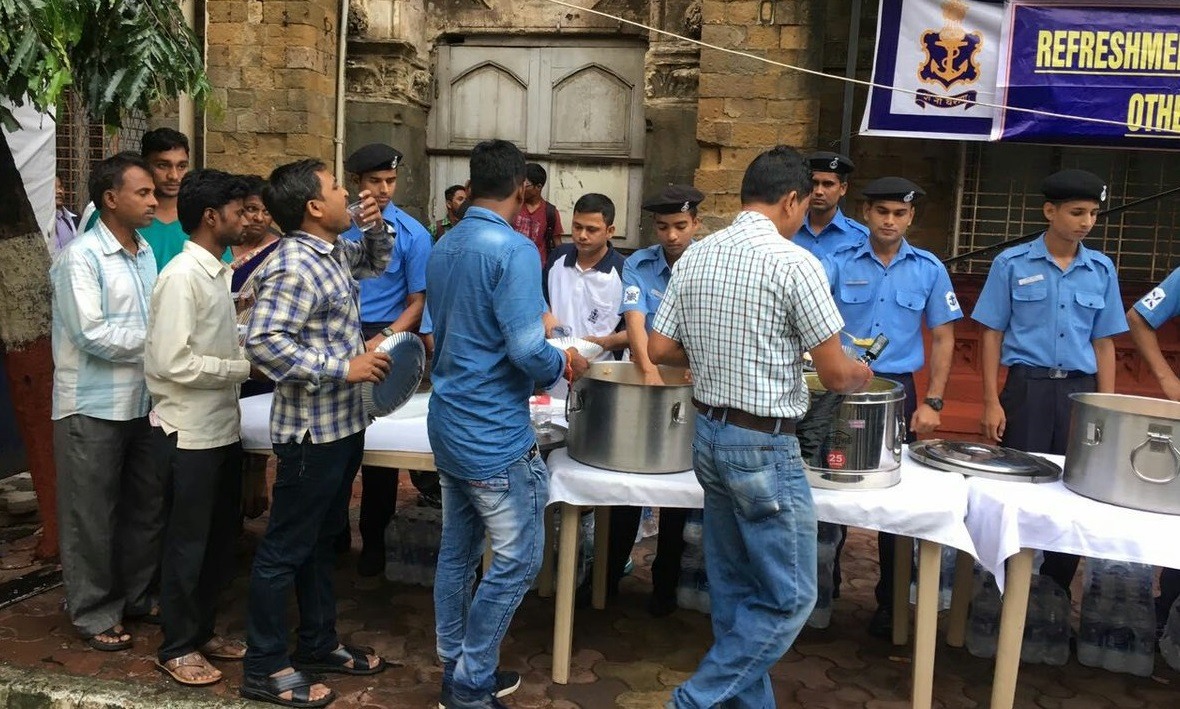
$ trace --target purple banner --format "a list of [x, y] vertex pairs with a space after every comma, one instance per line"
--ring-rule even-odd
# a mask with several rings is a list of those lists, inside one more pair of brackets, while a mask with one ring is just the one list
[[[1016, 0], [1009, 5], [1004, 30], [1006, 68], [1001, 69], [998, 89], [1005, 107], [996, 124], [993, 140], [1172, 149], [1180, 149], [1180, 8], [1174, 2], [1167, 5], [1136, 2], [1132, 4], [1030, 3]], [[1010, 109], [1025, 108], [1069, 117], [1058, 117]], [[1101, 119], [1107, 122], [1079, 120], [1073, 117]]]

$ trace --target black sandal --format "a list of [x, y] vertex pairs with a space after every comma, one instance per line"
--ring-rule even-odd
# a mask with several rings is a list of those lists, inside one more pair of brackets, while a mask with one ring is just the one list
[[[114, 625], [107, 630], [96, 634], [86, 639], [87, 645], [96, 650], [106, 652], [115, 652], [130, 649], [133, 645], [133, 638], [125, 629], [117, 632]], [[105, 641], [100, 639], [100, 636], [119, 638], [125, 635], [129, 638], [126, 640]]]
[[[314, 672], [337, 673], [352, 675], [370, 675], [379, 673], [386, 669], [387, 664], [384, 659], [378, 658], [377, 664], [373, 666], [368, 665], [367, 655], [375, 654], [373, 648], [358, 646], [343, 645], [335, 650], [322, 657], [315, 660], [311, 660], [292, 658], [292, 665], [298, 670], [305, 672]], [[352, 667], [346, 665], [351, 661]]]
[[[243, 698], [272, 703], [297, 709], [317, 709], [327, 706], [338, 697], [333, 689], [324, 697], [315, 701], [310, 700], [310, 688], [315, 684], [320, 683], [320, 677], [297, 671], [290, 674], [276, 677], [245, 675], [239, 694]], [[288, 691], [292, 692], [292, 699], [284, 699], [279, 695]]]

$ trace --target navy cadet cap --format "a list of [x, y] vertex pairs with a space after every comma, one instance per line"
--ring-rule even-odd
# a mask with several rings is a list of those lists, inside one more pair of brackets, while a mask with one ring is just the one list
[[657, 194], [642, 203], [642, 209], [657, 214], [670, 214], [688, 212], [699, 204], [706, 197], [701, 191], [690, 185], [668, 185]]
[[847, 175], [855, 169], [854, 163], [846, 156], [831, 151], [819, 151], [810, 154], [807, 158], [808, 167], [814, 172], [831, 172], [841, 175]]
[[871, 200], [897, 201], [911, 203], [926, 194], [918, 185], [902, 177], [889, 176], [875, 179], [863, 188], [862, 193], [865, 198]]
[[396, 170], [402, 161], [403, 155], [400, 151], [388, 145], [381, 143], [373, 143], [360, 147], [348, 156], [344, 163], [344, 167], [347, 172], [359, 175], [363, 173], [382, 170]]
[[1072, 200], [1092, 200], [1100, 203], [1106, 201], [1108, 195], [1107, 186], [1101, 178], [1090, 172], [1078, 169], [1067, 169], [1055, 173], [1045, 178], [1042, 184], [1042, 192], [1046, 200], [1052, 202], [1058, 202]]

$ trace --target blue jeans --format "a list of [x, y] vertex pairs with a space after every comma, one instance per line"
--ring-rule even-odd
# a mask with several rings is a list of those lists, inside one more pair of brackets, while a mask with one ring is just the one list
[[788, 651], [813, 609], [816, 598], [816, 520], [810, 488], [804, 475], [797, 439], [792, 435], [762, 433], [697, 415], [693, 465], [704, 492], [704, 553], [709, 583], [714, 643], [692, 676], [672, 693], [675, 707], [692, 709], [719, 706], [734, 709], [775, 707], [768, 670]]
[[333, 544], [347, 524], [352, 483], [364, 453], [364, 431], [339, 440], [320, 444], [305, 442], [273, 444], [278, 459], [268, 528], [255, 553], [251, 574], [248, 600], [246, 676], [266, 676], [290, 666], [287, 650], [288, 631], [286, 612], [288, 594], [294, 585], [299, 609], [298, 639], [295, 657], [315, 660], [336, 649], [340, 643], [335, 629], [336, 603], [332, 580], [335, 556]]
[[[488, 696], [493, 691], [501, 641], [514, 614], [538, 572], [542, 557], [544, 534], [543, 514], [548, 498], [548, 471], [535, 449], [487, 479], [471, 480], [439, 469], [443, 503], [443, 527], [434, 589], [437, 651], [444, 668], [443, 686], [449, 686], [457, 699], [471, 701]], [[472, 592], [476, 569], [482, 557], [486, 532], [495, 557], [473, 596]]]

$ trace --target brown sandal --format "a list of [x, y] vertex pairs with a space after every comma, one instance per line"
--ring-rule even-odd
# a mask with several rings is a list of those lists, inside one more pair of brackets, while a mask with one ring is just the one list
[[225, 661], [240, 661], [246, 656], [247, 646], [242, 640], [228, 639], [221, 636], [215, 636], [199, 648], [200, 652], [207, 658]]
[[[200, 652], [194, 652], [168, 661], [164, 663], [156, 662], [157, 669], [168, 675], [175, 681], [185, 686], [193, 687], [210, 685], [219, 682], [223, 678], [221, 671], [212, 666]], [[194, 679], [185, 677], [181, 672], [184, 667], [196, 667], [215, 673], [215, 677], [203, 679]]]

